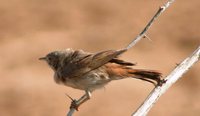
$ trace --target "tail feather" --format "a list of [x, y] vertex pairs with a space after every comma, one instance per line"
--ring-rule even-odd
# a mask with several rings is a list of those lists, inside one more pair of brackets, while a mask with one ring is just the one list
[[125, 78], [130, 77], [138, 79], [149, 82], [155, 85], [155, 86], [157, 85], [161, 86], [160, 85], [166, 81], [164, 80], [162, 80], [161, 77], [162, 74], [160, 72], [153, 70], [137, 69], [132, 69], [132, 68], [127, 66], [115, 64], [109, 63], [105, 65], [107, 73], [108, 73], [111, 79], [116, 80]]
[[[162, 83], [161, 74], [160, 72], [152, 70], [148, 70], [138, 69], [131, 69], [127, 72], [133, 76], [131, 77], [138, 79], [146, 81], [151, 83], [155, 85], [160, 85]], [[154, 82], [155, 80], [157, 83], [157, 84]]]

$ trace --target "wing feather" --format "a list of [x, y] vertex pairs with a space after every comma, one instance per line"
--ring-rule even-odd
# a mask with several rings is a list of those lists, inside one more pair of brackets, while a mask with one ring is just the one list
[[[87, 73], [93, 70], [98, 68], [112, 60], [114, 58], [115, 58], [126, 51], [126, 49], [121, 49], [123, 50], [109, 50], [100, 52], [93, 54], [85, 53], [82, 51], [75, 51], [73, 55], [72, 53], [71, 60], [72, 61], [67, 62], [64, 66], [63, 68], [62, 66], [61, 72], [64, 77], [78, 77]], [[76, 59], [78, 58], [79, 60]]]

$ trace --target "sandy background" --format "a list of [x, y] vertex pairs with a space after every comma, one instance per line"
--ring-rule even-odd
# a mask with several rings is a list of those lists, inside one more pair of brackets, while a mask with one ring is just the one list
[[[6, 0], [0, 0], [0, 83], [0, 116], [64, 116], [66, 113], [70, 104], [70, 100], [64, 95], [67, 93], [75, 98], [79, 98], [84, 92], [55, 84], [52, 77], [54, 72], [43, 62], [39, 61], [38, 58], [45, 55], [49, 52], [55, 50], [59, 50], [67, 48], [82, 49], [86, 51], [93, 52], [110, 49], [118, 49], [125, 46], [142, 30], [145, 25], [157, 10], [159, 6], [163, 4], [165, 0], [83, 0]], [[123, 59], [138, 63], [137, 68], [155, 69], [161, 71], [165, 77], [175, 66], [194, 51], [200, 43], [200, 13], [200, 0], [177, 0], [159, 19], [148, 32], [148, 36], [154, 41], [152, 42], [144, 39], [122, 56]], [[133, 111], [139, 106], [153, 88], [152, 84], [133, 79], [126, 79], [112, 82], [104, 89], [94, 92], [91, 100], [80, 107], [80, 111], [74, 116], [130, 116]], [[194, 67], [165, 94], [161, 98], [150, 112], [149, 116], [200, 116], [200, 77], [199, 75], [200, 63], [197, 63]]]

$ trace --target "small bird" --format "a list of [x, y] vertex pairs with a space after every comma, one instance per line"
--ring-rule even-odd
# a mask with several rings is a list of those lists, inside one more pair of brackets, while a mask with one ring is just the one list
[[118, 58], [118, 56], [127, 51], [127, 49], [115, 50], [109, 50], [96, 53], [91, 53], [85, 52], [81, 50], [74, 50], [70, 48], [64, 50], [51, 52], [44, 57], [38, 59], [46, 61], [48, 65], [52, 68], [55, 73], [54, 75], [54, 79], [57, 84], [61, 84], [77, 89], [86, 91], [85, 92], [85, 94], [78, 100], [73, 100], [72, 98], [72, 102], [70, 108], [74, 108], [77, 110], [80, 105], [91, 98], [91, 92], [92, 92], [97, 89], [103, 87], [110, 82], [114, 80], [118, 80], [128, 78], [134, 78], [149, 82], [155, 85], [160, 85], [164, 82], [161, 78], [161, 73], [157, 71], [153, 70], [138, 69], [134, 69], [130, 66], [134, 66], [135, 64], [130, 62], [124, 61]]

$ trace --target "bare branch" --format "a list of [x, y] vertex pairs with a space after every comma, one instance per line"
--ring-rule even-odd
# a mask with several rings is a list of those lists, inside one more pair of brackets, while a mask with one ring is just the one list
[[67, 116], [72, 116], [75, 111], [78, 110], [78, 106], [79, 106], [86, 101], [90, 99], [91, 93], [87, 91], [86, 92], [82, 97], [77, 100], [73, 99], [69, 96], [72, 101], [71, 106], [74, 102], [77, 106], [78, 104], [77, 109], [73, 107], [70, 106], [70, 109], [68, 113], [67, 112]]
[[129, 44], [128, 45], [125, 49], [130, 49], [132, 47], [144, 37], [145, 37], [145, 34], [150, 27], [151, 27], [153, 23], [161, 14], [163, 12], [176, 0], [169, 0], [169, 1], [159, 8], [155, 15], [153, 17], [142, 31], [137, 37], [136, 35], [136, 38]]
[[200, 56], [200, 46], [199, 46], [190, 57], [187, 58], [172, 71], [166, 78], [166, 83], [165, 83], [161, 86], [159, 86], [154, 89], [143, 103], [136, 111], [132, 116], [145, 116], [153, 106], [162, 94], [164, 94], [169, 88], [170, 87], [179, 79], [181, 78], [183, 74], [187, 72], [191, 66], [192, 66], [199, 60]]
[[[70, 108], [69, 113], [68, 111], [67, 116], [72, 116], [73, 114], [76, 110], [75, 108]], [[76, 101], [76, 104], [80, 104], [82, 100], [83, 97], [82, 97]], [[72, 103], [74, 100], [75, 99], [72, 99]]]
[[75, 111], [75, 109], [73, 108], [71, 109], [70, 110], [67, 115], [68, 116], [72, 116]]

